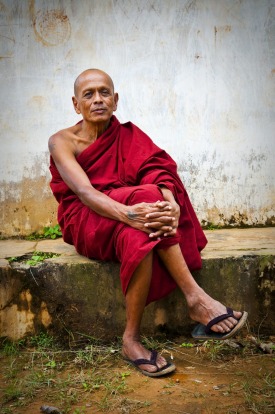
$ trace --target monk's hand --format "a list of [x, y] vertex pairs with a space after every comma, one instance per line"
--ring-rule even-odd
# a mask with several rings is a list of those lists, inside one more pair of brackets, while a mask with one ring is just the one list
[[148, 221], [145, 224], [145, 226], [153, 231], [148, 236], [153, 238], [162, 236], [166, 237], [169, 236], [173, 236], [176, 234], [178, 226], [180, 214], [180, 208], [174, 199], [172, 202], [164, 201], [159, 201], [154, 204], [158, 207], [158, 211], [147, 213], [146, 217]]
[[[168, 206], [159, 207], [158, 202], [154, 203], [149, 203], [143, 202], [131, 206], [127, 206], [126, 212], [126, 216], [124, 222], [130, 226], [139, 230], [141, 230], [149, 234], [153, 231], [148, 226], [144, 226], [149, 222], [147, 216], [147, 215], [159, 212], [161, 209], [165, 210], [170, 211], [170, 207]], [[171, 222], [171, 218], [167, 216], [167, 222]], [[162, 213], [162, 217], [163, 215], [165, 213]]]

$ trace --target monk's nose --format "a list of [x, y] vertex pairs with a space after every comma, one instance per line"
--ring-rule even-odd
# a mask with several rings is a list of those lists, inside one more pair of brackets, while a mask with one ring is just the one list
[[96, 91], [94, 94], [94, 103], [97, 103], [102, 101], [101, 95], [100, 95], [99, 91]]

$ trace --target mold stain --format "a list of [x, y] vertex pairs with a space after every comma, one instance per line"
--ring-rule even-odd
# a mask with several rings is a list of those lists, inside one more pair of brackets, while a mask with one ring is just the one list
[[14, 340], [21, 338], [28, 333], [34, 333], [34, 322], [35, 314], [31, 310], [32, 300], [32, 296], [28, 288], [27, 290], [21, 292], [18, 299], [20, 303], [8, 306], [1, 310], [0, 327], [1, 335], [9, 337]]
[[225, 34], [231, 32], [232, 28], [230, 25], [226, 25], [222, 26], [214, 26], [214, 35], [215, 45], [217, 41], [218, 33], [220, 36], [218, 37], [222, 38], [220, 37]]
[[32, 22], [33, 28], [37, 41], [41, 42], [45, 46], [57, 46], [63, 44], [69, 40], [71, 33], [71, 27], [69, 19], [67, 15], [61, 10], [53, 9], [44, 11], [40, 10], [36, 11], [35, 8], [35, 1], [31, 0], [29, 8], [30, 15]]
[[250, 211], [250, 215], [247, 211], [237, 211], [232, 214], [224, 213], [216, 207], [212, 208], [208, 208], [206, 214], [206, 218], [203, 219], [201, 223], [204, 228], [214, 227], [221, 228], [237, 228], [260, 227], [271, 227], [275, 226], [275, 217], [273, 216], [268, 217], [268, 211], [272, 210], [267, 207], [265, 212], [264, 208], [261, 212], [262, 220], [256, 219]]
[[155, 323], [155, 326], [162, 326], [166, 324], [167, 322], [167, 317], [166, 310], [162, 308], [158, 308], [156, 311], [154, 323]]
[[6, 8], [2, 1], [0, 1], [0, 12], [3, 13], [6, 9]]
[[40, 308], [41, 321], [44, 327], [47, 328], [51, 325], [52, 321], [52, 319], [48, 311], [46, 303], [42, 301]]
[[47, 107], [47, 104], [48, 102], [46, 98], [42, 96], [34, 96], [27, 102], [30, 107], [34, 109], [35, 108], [37, 108], [41, 111]]

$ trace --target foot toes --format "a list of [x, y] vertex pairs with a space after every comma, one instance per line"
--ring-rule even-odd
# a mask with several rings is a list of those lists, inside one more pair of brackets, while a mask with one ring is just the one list
[[139, 368], [142, 370], [150, 372], [155, 372], [157, 371], [157, 367], [153, 365], [143, 364], [145, 365], [139, 365]]
[[227, 325], [226, 323], [222, 322], [220, 322], [220, 323], [216, 325], [218, 329], [218, 332], [224, 333], [225, 332], [229, 332], [231, 330]]
[[[214, 326], [216, 327], [215, 331], [218, 332], [224, 333], [225, 332], [229, 332], [238, 324], [238, 320], [232, 317], [228, 317], [228, 318], [224, 320], [213, 326], [212, 329]], [[241, 313], [239, 312], [235, 312], [236, 314], [240, 313], [241, 316]]]
[[235, 320], [233, 317], [232, 320], [233, 318], [236, 322], [236, 319], [241, 319], [240, 318], [242, 317], [242, 312], [234, 311], [233, 313], [235, 318], [236, 318]]
[[158, 369], [159, 368], [160, 369], [167, 365], [167, 361], [162, 357], [159, 354], [156, 362], [157, 364]]

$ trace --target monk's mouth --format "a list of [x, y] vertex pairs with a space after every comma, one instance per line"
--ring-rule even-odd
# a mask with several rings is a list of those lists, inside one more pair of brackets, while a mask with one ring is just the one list
[[92, 113], [98, 113], [100, 114], [106, 111], [105, 110], [104, 108], [98, 108], [93, 110], [92, 109]]

